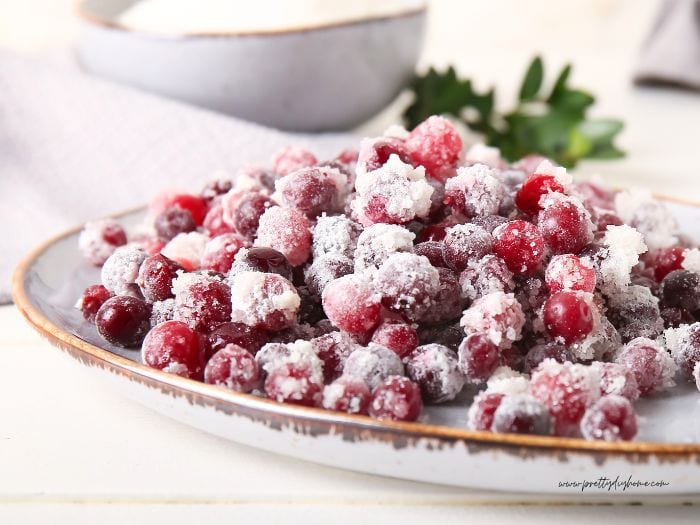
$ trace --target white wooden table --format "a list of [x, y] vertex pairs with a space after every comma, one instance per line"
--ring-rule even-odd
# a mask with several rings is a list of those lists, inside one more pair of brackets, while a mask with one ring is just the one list
[[[224, 517], [231, 523], [414, 523], [426, 521], [445, 523], [562, 523], [585, 523], [607, 520], [621, 524], [669, 520], [697, 523], [697, 510], [690, 507], [667, 508], [658, 505], [678, 500], [649, 500], [650, 506], [569, 506], [584, 500], [479, 492], [405, 482], [335, 470], [235, 445], [172, 421], [118, 396], [32, 332], [12, 306], [0, 307], [0, 524], [63, 523], [197, 523]], [[624, 118], [628, 125], [620, 143], [630, 154], [624, 161], [581, 166], [584, 173], [600, 172], [616, 185], [643, 184], [666, 193], [700, 199], [698, 129], [700, 122], [700, 96], [681, 92], [635, 89], [629, 83], [635, 52], [646, 31], [656, 4], [653, 0], [572, 0], [565, 2], [502, 0], [434, 1], [423, 64], [456, 64], [463, 74], [478, 77], [480, 86], [497, 85], [505, 100], [510, 100], [527, 62], [539, 50], [553, 70], [569, 59], [575, 62], [574, 82], [600, 95], [596, 113]], [[24, 51], [58, 54], [75, 33], [68, 0], [0, 0], [0, 43]], [[395, 106], [362, 128], [372, 134], [397, 117]], [[532, 504], [547, 501], [546, 507]]]

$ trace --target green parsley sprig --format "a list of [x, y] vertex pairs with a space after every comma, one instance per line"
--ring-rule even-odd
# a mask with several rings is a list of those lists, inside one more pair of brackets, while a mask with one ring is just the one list
[[499, 148], [506, 159], [513, 161], [529, 154], [541, 154], [566, 167], [574, 167], [580, 159], [611, 159], [623, 157], [625, 153], [615, 146], [614, 139], [623, 127], [623, 122], [615, 119], [589, 119], [585, 114], [595, 101], [594, 96], [584, 90], [570, 87], [568, 83], [572, 68], [570, 64], [564, 67], [549, 90], [544, 90], [544, 66], [541, 58], [537, 55], [530, 64], [522, 81], [517, 102], [513, 110], [500, 114], [495, 110], [495, 92], [493, 88], [480, 94], [469, 79], [460, 79], [452, 66], [444, 72], [439, 72], [432, 68], [424, 75], [415, 77], [411, 85], [415, 98], [403, 115], [407, 126], [411, 129], [432, 114], [447, 114], [463, 122], [471, 129], [483, 135], [486, 143]]

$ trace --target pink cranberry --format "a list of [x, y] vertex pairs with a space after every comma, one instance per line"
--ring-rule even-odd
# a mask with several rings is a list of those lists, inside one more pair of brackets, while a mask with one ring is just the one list
[[267, 209], [261, 218], [254, 246], [272, 248], [284, 254], [291, 265], [296, 266], [303, 264], [309, 257], [311, 253], [311, 245], [312, 241], [309, 222], [305, 215], [293, 208], [283, 208], [275, 206]]
[[454, 226], [448, 229], [445, 237], [443, 241], [444, 245], [444, 260], [449, 266], [456, 271], [461, 271], [465, 269], [470, 262], [474, 262], [480, 260], [486, 255], [490, 253], [492, 249], [493, 240], [490, 234], [482, 228], [473, 224], [463, 224]]
[[393, 351], [402, 359], [406, 358], [409, 354], [415, 350], [419, 343], [418, 335], [415, 328], [408, 324], [401, 322], [387, 320], [380, 324], [374, 332], [370, 341], [387, 348]]
[[535, 215], [541, 210], [540, 201], [543, 195], [552, 192], [564, 193], [564, 188], [555, 176], [547, 174], [540, 174], [534, 173], [527, 178], [516, 195], [515, 200], [516, 206], [527, 215]]
[[545, 208], [538, 214], [537, 226], [545, 242], [554, 254], [577, 253], [593, 240], [591, 220], [584, 207], [572, 199], [552, 199], [545, 203]]
[[204, 365], [204, 352], [202, 343], [199, 335], [184, 323], [177, 321], [168, 321], [153, 328], [144, 339], [142, 347], [142, 360], [150, 367], [191, 379], [201, 379]]
[[591, 304], [582, 296], [573, 292], [557, 292], [545, 301], [543, 312], [543, 320], [548, 333], [554, 338], [561, 337], [566, 344], [571, 344], [583, 339], [592, 331], [594, 322]]
[[554, 341], [550, 341], [545, 343], [535, 345], [526, 353], [523, 363], [524, 372], [529, 373], [533, 371], [546, 359], [552, 359], [558, 363], [571, 362], [575, 361], [569, 350], [566, 346]]
[[432, 265], [438, 268], [441, 267], [447, 267], [444, 257], [444, 243], [437, 241], [428, 241], [417, 244], [414, 248], [414, 254], [426, 257]]
[[267, 273], [274, 273], [279, 275], [290, 281], [292, 280], [292, 268], [284, 255], [278, 251], [271, 248], [264, 247], [242, 248], [235, 258], [231, 270], [231, 275], [245, 271], [249, 271]]
[[307, 149], [300, 147], [288, 147], [279, 151], [272, 159], [272, 170], [280, 175], [285, 176], [302, 168], [314, 166], [318, 161], [314, 154]]
[[224, 179], [216, 179], [207, 183], [202, 190], [201, 197], [209, 204], [218, 197], [225, 194], [231, 190], [233, 186], [233, 181]]
[[700, 309], [700, 274], [686, 270], [674, 270], [665, 276], [661, 283], [659, 291], [659, 295], [664, 306], [671, 307], [679, 307], [692, 312]]
[[583, 437], [589, 440], [599, 440], [611, 442], [620, 441], [631, 441], [637, 433], [638, 428], [637, 419], [634, 409], [629, 399], [618, 395], [606, 395], [594, 403], [585, 413], [580, 426]]
[[372, 398], [369, 409], [369, 414], [374, 418], [398, 421], [415, 421], [419, 417], [422, 410], [422, 403], [420, 390], [418, 386], [407, 378], [398, 376], [390, 376], [380, 383], [372, 392]]
[[209, 332], [221, 324], [231, 320], [231, 290], [228, 285], [217, 279], [201, 274], [188, 273], [183, 274], [174, 281], [173, 286], [175, 297], [174, 319], [186, 323], [192, 328], [201, 332]]
[[522, 220], [514, 220], [497, 227], [493, 233], [493, 250], [495, 254], [502, 258], [513, 273], [518, 275], [531, 273], [539, 267], [545, 253], [544, 240], [534, 225]]
[[350, 165], [356, 163], [358, 160], [358, 156], [359, 152], [354, 149], [345, 149], [338, 154], [335, 159], [336, 161], [346, 165]]
[[353, 414], [368, 414], [369, 407], [371, 400], [371, 392], [365, 383], [360, 379], [348, 376], [340, 377], [324, 388], [322, 405], [325, 409]]
[[207, 335], [206, 359], [210, 359], [213, 354], [230, 344], [242, 347], [246, 350], [255, 355], [265, 343], [267, 338], [266, 334], [261, 330], [249, 326], [242, 323], [232, 322], [227, 322], [220, 325]]
[[115, 295], [106, 289], [103, 285], [93, 285], [86, 288], [79, 302], [79, 307], [83, 315], [84, 319], [91, 323], [96, 321], [95, 320], [97, 313], [103, 304], [109, 299]]
[[585, 264], [577, 255], [567, 254], [554, 256], [550, 261], [545, 272], [545, 281], [551, 293], [563, 291], [579, 291], [591, 293], [595, 290], [596, 280], [595, 270], [590, 266]]
[[463, 388], [465, 380], [460, 370], [458, 357], [454, 351], [442, 345], [434, 343], [417, 347], [406, 360], [406, 373], [419, 387], [425, 401], [429, 403], [440, 403], [453, 400]]
[[99, 334], [110, 343], [126, 348], [135, 347], [141, 344], [150, 327], [150, 309], [144, 301], [130, 296], [115, 296], [105, 301], [99, 309], [95, 317], [95, 323]]
[[322, 302], [325, 313], [335, 326], [349, 333], [360, 335], [370, 332], [380, 322], [380, 306], [381, 296], [376, 293], [372, 283], [360, 275], [352, 274], [337, 279], [326, 286], [322, 295]]
[[273, 331], [278, 331], [288, 328], [296, 323], [301, 300], [294, 286], [286, 279], [278, 274], [255, 272], [242, 272], [231, 276], [230, 284], [233, 306], [230, 320], [244, 323], [255, 328]]
[[550, 435], [552, 431], [552, 425], [551, 418], [546, 406], [536, 399], [528, 395], [519, 394], [504, 397], [494, 412], [491, 430], [495, 432], [544, 435]]
[[205, 217], [203, 224], [204, 230], [209, 237], [213, 238], [223, 234], [232, 233], [233, 231], [232, 227], [224, 221], [224, 208], [219, 204], [215, 204], [210, 209]]
[[144, 260], [140, 267], [138, 276], [136, 281], [145, 299], [150, 302], [161, 301], [174, 296], [172, 289], [172, 284], [177, 275], [177, 271], [184, 271], [184, 268], [179, 264], [161, 254], [157, 254], [149, 257]]
[[636, 377], [630, 368], [621, 364], [606, 362], [594, 362], [592, 366], [600, 374], [600, 387], [602, 396], [609, 395], [617, 395], [625, 397], [631, 401], [635, 401], [640, 395]]
[[456, 165], [462, 150], [462, 141], [458, 133], [450, 121], [442, 117], [436, 116], [431, 116], [412, 130], [405, 144], [408, 151], [415, 164], [424, 166], [428, 174], [435, 179], [444, 180], [451, 175], [451, 170]]
[[479, 431], [491, 431], [493, 422], [494, 414], [504, 398], [504, 394], [496, 392], [483, 391], [476, 395], [468, 411], [467, 417], [469, 429]]
[[386, 164], [391, 155], [396, 155], [403, 162], [407, 164], [412, 164], [412, 160], [402, 140], [397, 138], [387, 137], [381, 137], [372, 139], [362, 139], [357, 161], [358, 172], [369, 172], [377, 170]]
[[323, 377], [319, 370], [305, 361], [287, 362], [273, 368], [268, 374], [264, 384], [264, 389], [267, 396], [279, 402], [308, 406], [320, 406], [322, 401], [323, 383]]
[[295, 208], [305, 214], [309, 219], [313, 219], [325, 212], [332, 213], [338, 211], [339, 190], [334, 181], [322, 168], [304, 168], [280, 179], [276, 185], [278, 200], [281, 205]]
[[241, 248], [247, 244], [247, 240], [235, 233], [230, 233], [217, 236], [210, 240], [205, 246], [201, 261], [201, 268], [210, 269], [225, 274], [230, 270], [235, 256]]
[[464, 338], [459, 347], [458, 356], [459, 368], [464, 375], [467, 382], [475, 384], [485, 383], [499, 365], [501, 358], [501, 353], [498, 347], [485, 336], [481, 334], [471, 334]]
[[154, 220], [154, 225], [156, 232], [161, 239], [170, 240], [179, 234], [191, 232], [196, 230], [197, 226], [193, 218], [191, 213], [187, 210], [177, 207], [171, 207], [163, 210]]
[[310, 292], [320, 298], [327, 284], [343, 276], [353, 273], [353, 261], [347, 257], [343, 255], [335, 253], [330, 253], [314, 259], [313, 263], [306, 269], [305, 276], [305, 282]]
[[204, 379], [206, 383], [225, 387], [240, 392], [248, 393], [257, 386], [259, 379], [259, 370], [257, 362], [250, 352], [234, 344], [229, 344], [217, 351], [208, 361], [204, 370]]
[[311, 343], [317, 355], [323, 363], [324, 379], [325, 384], [329, 383], [341, 375], [348, 357], [358, 346], [347, 334], [335, 331], [322, 335], [311, 340]]
[[260, 219], [265, 212], [271, 205], [271, 201], [266, 195], [259, 191], [243, 190], [234, 190], [223, 196], [221, 200], [222, 212], [222, 219], [231, 229], [251, 241], [255, 238], [257, 231], [259, 227]]
[[529, 393], [545, 405], [548, 409], [553, 419], [554, 433], [559, 436], [574, 436], [578, 434], [579, 423], [586, 410], [599, 396], [599, 385], [587, 366], [577, 364], [565, 363], [561, 364], [553, 360], [546, 360], [533, 372], [529, 387]]

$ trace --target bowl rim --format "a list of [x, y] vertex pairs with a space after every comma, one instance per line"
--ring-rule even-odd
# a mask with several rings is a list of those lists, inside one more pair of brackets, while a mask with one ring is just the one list
[[80, 21], [101, 28], [121, 31], [126, 33], [170, 40], [212, 38], [268, 36], [276, 36], [300, 34], [354, 26], [402, 18], [406, 18], [418, 15], [425, 15], [428, 9], [427, 0], [416, 0], [416, 6], [407, 6], [392, 14], [377, 16], [367, 16], [336, 22], [276, 29], [233, 31], [212, 31], [180, 33], [164, 33], [132, 28], [119, 22], [115, 19], [103, 16], [90, 9], [88, 5], [91, 0], [82, 0], [75, 5], [75, 12]]

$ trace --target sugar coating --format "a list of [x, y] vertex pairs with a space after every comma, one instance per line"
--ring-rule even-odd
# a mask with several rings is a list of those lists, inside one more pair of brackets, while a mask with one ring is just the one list
[[498, 168], [502, 166], [503, 162], [499, 148], [488, 146], [482, 143], [475, 143], [466, 152], [464, 159], [466, 164], [482, 164], [494, 168]]
[[305, 262], [310, 254], [311, 237], [309, 221], [301, 212], [293, 208], [283, 208], [276, 205], [267, 209], [260, 218], [257, 236], [254, 243], [254, 247], [269, 247], [278, 251], [286, 256], [290, 264], [297, 266]]
[[78, 241], [79, 248], [84, 257], [93, 264], [100, 265], [104, 263], [109, 256], [113, 254], [117, 246], [109, 243], [103, 237], [104, 229], [121, 226], [115, 221], [110, 219], [101, 219], [103, 220], [90, 221], [85, 224], [79, 236]]
[[673, 246], [678, 243], [678, 224], [670, 210], [663, 204], [656, 200], [648, 189], [635, 188], [617, 193], [615, 197], [615, 210], [622, 221], [635, 228], [643, 234], [646, 245], [651, 250]]
[[101, 280], [103, 285], [110, 291], [117, 295], [133, 295], [138, 296], [140, 293], [136, 281], [138, 277], [139, 268], [148, 255], [143, 249], [134, 245], [126, 245], [118, 248], [108, 257], [101, 269]]
[[[232, 276], [229, 281], [231, 288], [232, 314], [232, 321], [241, 322], [250, 326], [262, 325], [271, 315], [280, 315], [291, 325], [295, 320], [301, 304], [301, 299], [293, 285], [285, 278], [276, 274], [248, 271], [243, 271]], [[274, 286], [270, 286], [271, 281], [274, 281]]]
[[556, 182], [563, 186], [566, 191], [573, 181], [573, 177], [567, 172], [566, 168], [554, 164], [550, 161], [546, 159], [536, 166], [534, 173], [553, 176]]
[[468, 167], [461, 167], [457, 169], [457, 175], [447, 180], [445, 185], [446, 197], [452, 206], [458, 208], [459, 213], [464, 213], [469, 216], [484, 215], [493, 215], [498, 213], [501, 204], [505, 196], [505, 189], [498, 171], [484, 164], [475, 164]]
[[163, 255], [182, 264], [190, 266], [194, 269], [201, 267], [201, 260], [210, 237], [198, 232], [190, 232], [188, 233], [181, 233], [177, 235], [165, 245], [161, 251]]
[[388, 127], [383, 133], [384, 137], [394, 138], [402, 140], [406, 140], [410, 136], [410, 132], [406, 128], [402, 126], [397, 124], [393, 124]]
[[383, 381], [390, 376], [395, 375], [404, 376], [404, 368], [398, 355], [391, 350], [381, 345], [374, 343], [369, 343], [368, 347], [362, 347], [355, 350], [349, 355], [346, 361], [343, 373], [364, 380], [371, 390], [375, 388]]
[[[608, 294], [607, 303], [618, 325], [618, 329], [623, 337], [627, 340], [637, 337], [645, 337], [654, 338], [663, 331], [664, 325], [659, 308], [659, 299], [653, 295], [650, 289], [644, 286], [632, 284]], [[634, 334], [628, 338], [627, 334]]]
[[663, 341], [673, 357], [677, 357], [693, 347], [693, 340], [691, 337], [696, 335], [700, 328], [700, 323], [697, 322], [692, 324], [685, 324], [675, 328], [672, 327], [665, 330], [663, 336]]
[[316, 167], [306, 167], [289, 174], [276, 180], [275, 185], [275, 192], [270, 197], [276, 202], [283, 206], [294, 206], [295, 202], [287, 200], [286, 192], [293, 189], [298, 183], [298, 176], [307, 176], [319, 181], [319, 183], [329, 183], [334, 190], [332, 202], [328, 203], [330, 208], [323, 211], [332, 212], [336, 212], [341, 211], [348, 196], [352, 189], [347, 177], [336, 168], [331, 166], [318, 166]]
[[464, 311], [460, 324], [467, 334], [476, 333], [484, 334], [489, 340], [502, 349], [510, 348], [513, 342], [521, 339], [525, 318], [521, 305], [512, 293], [493, 292], [476, 299], [468, 309]]
[[700, 249], [696, 248], [690, 248], [683, 251], [683, 260], [681, 265], [683, 269], [696, 273], [700, 274]]
[[[663, 338], [659, 342], [643, 337], [639, 337], [626, 344], [615, 357], [615, 362], [622, 364], [630, 368], [635, 374], [643, 374], [643, 378], [637, 375], [637, 379], [642, 395], [667, 390], [675, 386], [674, 377], [678, 369], [677, 364], [663, 345]], [[639, 348], [647, 349], [653, 352], [653, 361], [649, 362], [645, 353], [643, 362], [635, 358]], [[682, 331], [680, 336], [673, 342], [678, 350], [682, 335]]]
[[375, 272], [391, 254], [398, 252], [412, 252], [415, 235], [407, 229], [399, 225], [381, 224], [375, 224], [364, 229], [357, 239], [357, 245], [354, 254], [354, 265], [356, 273], [368, 271]]
[[607, 248], [603, 258], [600, 262], [592, 261], [597, 268], [600, 279], [599, 285], [604, 292], [609, 292], [623, 288], [631, 282], [631, 270], [639, 261], [639, 255], [646, 252], [647, 248], [642, 234], [631, 226], [623, 225], [619, 226], [608, 226], [601, 243]]
[[297, 146], [291, 146], [282, 149], [272, 157], [272, 169], [280, 175], [284, 176], [304, 167], [312, 166], [316, 164], [317, 160], [313, 153], [305, 148]]
[[392, 154], [384, 165], [373, 171], [358, 173], [355, 183], [355, 187], [357, 194], [351, 205], [355, 214], [362, 223], [367, 225], [377, 222], [385, 222], [368, 215], [367, 208], [378, 201], [382, 203], [386, 212], [391, 218], [391, 223], [405, 223], [417, 218], [425, 217], [430, 209], [433, 188], [425, 179], [425, 170], [422, 166], [414, 167], [401, 161], [397, 155]]
[[440, 291], [440, 275], [437, 269], [431, 265], [426, 257], [409, 253], [398, 252], [389, 255], [377, 272], [375, 278], [375, 286], [382, 295], [384, 304], [393, 311], [401, 312], [409, 318], [417, 319], [431, 307], [433, 297]]
[[208, 320], [212, 315], [222, 323], [230, 320], [229, 314], [230, 308], [228, 294], [227, 292], [224, 303], [218, 294], [213, 293], [205, 297], [202, 292], [218, 287], [226, 291], [226, 286], [217, 279], [205, 274], [178, 271], [177, 276], [172, 283], [172, 290], [175, 299], [174, 308], [174, 319], [186, 323], [193, 329], [200, 329], [204, 327], [211, 329], [208, 325]]
[[150, 320], [151, 326], [156, 326], [164, 322], [169, 321], [174, 319], [175, 302], [175, 298], [168, 298], [161, 301], [156, 301], [152, 303], [151, 317]]
[[360, 382], [360, 380], [353, 377], [351, 382], [349, 377], [347, 380], [337, 380], [324, 387], [323, 393], [322, 406], [327, 409], [333, 410], [337, 410], [340, 401], [350, 395], [347, 400], [348, 404], [345, 411], [352, 414], [356, 414], [362, 412], [362, 399], [360, 395], [347, 392], [353, 388], [352, 383]]
[[474, 300], [493, 292], [504, 292], [508, 293], [513, 291], [515, 287], [515, 283], [513, 278], [513, 274], [508, 268], [505, 262], [495, 255], [489, 254], [476, 261], [471, 261], [468, 266], [460, 275], [460, 281], [463, 298]]
[[[586, 282], [588, 275], [582, 270], [581, 265], [585, 268], [593, 269], [593, 263], [588, 259], [582, 259], [570, 254], [554, 255], [547, 266], [545, 278], [547, 283], [554, 282], [561, 286], [561, 290], [581, 290], [582, 284]], [[595, 285], [595, 279], [592, 284]], [[591, 289], [585, 291], [592, 291]]]
[[431, 402], [438, 403], [453, 400], [465, 385], [465, 376], [460, 372], [457, 356], [454, 351], [440, 344], [432, 343], [425, 345], [419, 346], [410, 356], [406, 365], [407, 374], [412, 380], [420, 385], [422, 390]]
[[362, 226], [344, 215], [332, 216], [328, 216], [324, 214], [318, 218], [313, 229], [313, 234], [312, 249], [313, 257], [317, 258], [327, 254], [334, 253], [340, 254], [352, 259], [357, 245], [359, 235], [362, 231]]
[[507, 366], [499, 366], [487, 381], [487, 387], [486, 392], [491, 393], [501, 393], [505, 395], [512, 395], [521, 394], [527, 392], [529, 383], [529, 379], [527, 375], [516, 371]]
[[261, 369], [267, 374], [282, 365], [290, 363], [308, 367], [312, 372], [313, 377], [317, 383], [323, 383], [323, 362], [317, 355], [310, 341], [300, 340], [289, 343], [277, 343], [273, 342], [265, 344], [255, 356], [255, 359]]
[[609, 362], [594, 361], [591, 366], [599, 375], [601, 379], [601, 395], [620, 395], [633, 401], [637, 399], [640, 395], [638, 386], [635, 377], [628, 368], [621, 364]]

